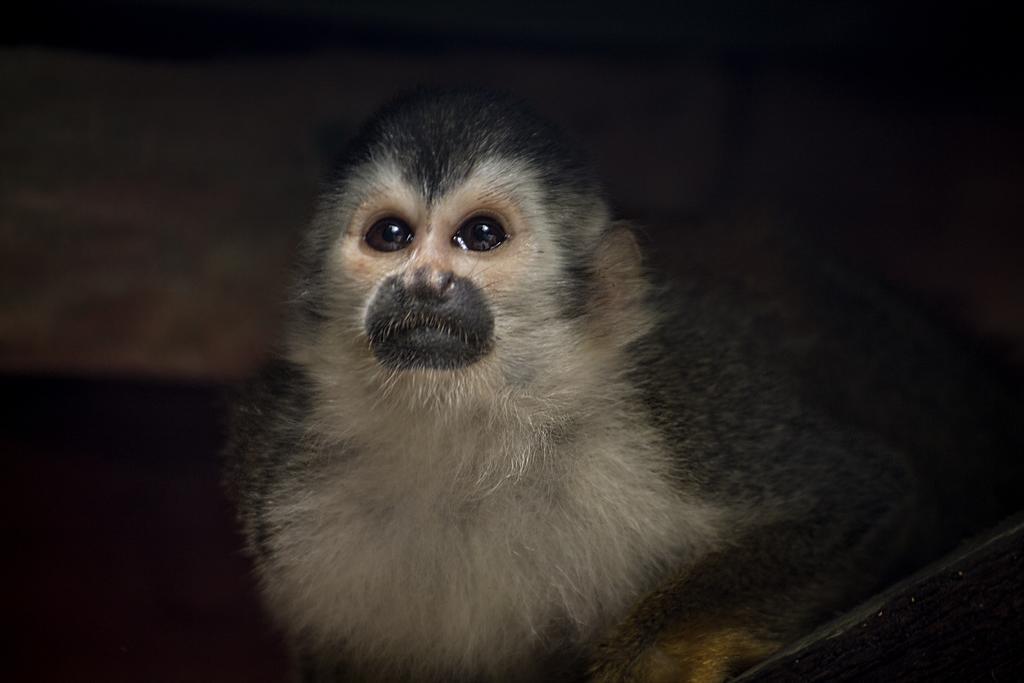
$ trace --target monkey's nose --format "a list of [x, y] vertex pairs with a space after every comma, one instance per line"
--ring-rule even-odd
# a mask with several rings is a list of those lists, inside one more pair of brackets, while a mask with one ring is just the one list
[[455, 284], [455, 275], [450, 271], [442, 271], [420, 268], [415, 271], [408, 286], [410, 293], [423, 298], [442, 299], [448, 298], [451, 294]]

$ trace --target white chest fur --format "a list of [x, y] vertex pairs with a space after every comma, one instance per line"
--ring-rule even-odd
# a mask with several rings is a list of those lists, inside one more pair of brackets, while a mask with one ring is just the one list
[[[711, 506], [684, 498], [668, 484], [656, 439], [644, 430], [607, 424], [576, 431], [577, 437], [527, 452], [511, 438], [466, 439], [440, 433], [433, 438], [390, 440], [354, 457], [321, 455], [307, 462], [302, 474], [272, 492], [269, 514], [272, 558], [263, 568], [263, 583], [272, 607], [288, 629], [327, 647], [339, 642], [366, 659], [432, 670], [498, 674], [522, 668], [554, 634], [585, 640], [620, 616], [658, 574], [700, 556], [716, 543], [719, 516]], [[504, 462], [520, 463], [500, 473], [464, 469], [465, 462]], [[477, 457], [479, 449], [508, 450], [504, 457]]]

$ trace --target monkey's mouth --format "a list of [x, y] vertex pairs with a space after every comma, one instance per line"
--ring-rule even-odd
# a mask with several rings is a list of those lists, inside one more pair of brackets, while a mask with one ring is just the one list
[[493, 345], [494, 318], [481, 290], [465, 278], [452, 278], [449, 286], [442, 291], [417, 283], [407, 287], [396, 278], [392, 278], [381, 286], [368, 308], [365, 327], [373, 353], [380, 364], [393, 369], [427, 369], [448, 370], [464, 367], [477, 361], [490, 352]]
[[491, 330], [481, 330], [466, 326], [465, 321], [441, 318], [436, 316], [410, 315], [398, 320], [385, 318], [374, 318], [368, 325], [370, 345], [378, 362], [387, 367], [398, 369], [453, 369], [466, 366], [480, 359], [491, 350]]

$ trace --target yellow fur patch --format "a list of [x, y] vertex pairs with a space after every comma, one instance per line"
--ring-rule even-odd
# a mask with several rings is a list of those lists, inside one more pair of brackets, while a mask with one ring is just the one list
[[688, 627], [663, 636], [658, 645], [648, 653], [645, 669], [647, 683], [717, 683], [765, 658], [777, 650], [781, 644], [761, 638], [742, 628], [724, 627], [705, 629]]

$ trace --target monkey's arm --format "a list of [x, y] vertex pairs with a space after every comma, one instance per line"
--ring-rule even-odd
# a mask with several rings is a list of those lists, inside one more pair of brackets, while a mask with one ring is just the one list
[[795, 556], [804, 549], [804, 543], [789, 544], [807, 532], [795, 526], [781, 525], [760, 530], [736, 546], [710, 555], [693, 568], [674, 577], [645, 597], [598, 651], [593, 669], [594, 680], [604, 682], [654, 683], [684, 681], [704, 683], [717, 682], [767, 656], [812, 623], [817, 611], [809, 605], [834, 602], [837, 583], [841, 583], [822, 562], [809, 563]]
[[[876, 461], [860, 475], [878, 477], [875, 487], [851, 486], [848, 476], [833, 476], [817, 488], [809, 487], [790, 501], [788, 514], [752, 527], [691, 567], [674, 574], [646, 596], [596, 651], [591, 671], [594, 680], [604, 683], [718, 682], [752, 665], [866, 594], [895, 571], [913, 541], [908, 536], [919, 525], [912, 514], [915, 492], [912, 483]], [[833, 454], [848, 464], [850, 453]], [[803, 496], [811, 500], [808, 506], [797, 506]], [[897, 454], [887, 453], [884, 459], [891, 463]]]

